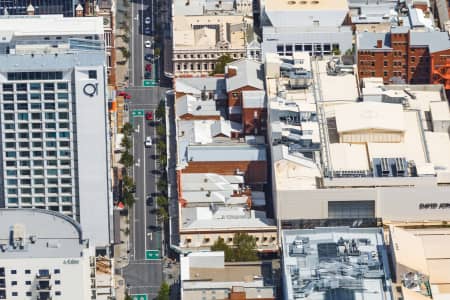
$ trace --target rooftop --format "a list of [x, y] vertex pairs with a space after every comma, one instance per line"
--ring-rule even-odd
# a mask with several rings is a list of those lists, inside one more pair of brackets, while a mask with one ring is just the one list
[[331, 227], [329, 228], [322, 228], [298, 230], [282, 230], [283, 279], [286, 286], [285, 293], [286, 299], [295, 299], [299, 298], [317, 300], [365, 299], [369, 300], [392, 299], [388, 259], [383, 240], [383, 233], [381, 228], [363, 228]]
[[221, 111], [217, 109], [215, 100], [204, 100], [198, 99], [193, 96], [189, 95], [184, 95], [176, 100], [175, 107], [175, 111], [178, 118], [181, 118], [189, 116], [192, 117], [199, 116], [203, 116], [203, 117], [207, 116], [220, 118], [221, 114]]
[[245, 292], [247, 298], [252, 299], [262, 298], [265, 299], [271, 299], [275, 298], [275, 291], [273, 285], [271, 285], [272, 269], [271, 264], [258, 262], [236, 263], [224, 263], [224, 253], [220, 251], [214, 252], [202, 251], [204, 252], [194, 252], [180, 258], [180, 267], [181, 287], [183, 299], [189, 300], [200, 299], [201, 295], [213, 290], [218, 298], [221, 292], [226, 291], [224, 298], [228, 294], [239, 289], [239, 291]]
[[235, 0], [221, 0], [223, 1], [215, 0], [174, 0], [173, 3], [173, 16], [190, 16], [213, 15], [251, 15], [252, 9], [252, 2], [244, 0], [238, 1], [235, 6]]
[[232, 76], [227, 76], [226, 81], [226, 86], [227, 92], [233, 91], [243, 87], [248, 86], [253, 87], [259, 90], [264, 90], [264, 72], [262, 64], [253, 60], [247, 59], [241, 59], [227, 64], [227, 68], [230, 69], [231, 68], [236, 69], [236, 75]]
[[32, 16], [20, 15], [2, 15], [0, 18], [0, 37], [13, 31], [15, 37], [48, 36], [82, 35], [90, 35], [95, 34], [103, 36], [104, 27], [102, 17], [79, 18], [75, 17], [63, 17], [63, 15], [36, 15]]
[[344, 9], [348, 9], [348, 5], [346, 0], [297, 0], [293, 1], [287, 0], [275, 0], [271, 1], [267, 1], [265, 4], [266, 10], [271, 11], [301, 11], [306, 10], [313, 11], [327, 10]]
[[[191, 77], [189, 78], [176, 78], [175, 83], [175, 89], [177, 93], [181, 93], [193, 95], [197, 97], [197, 98], [201, 98], [202, 92], [206, 92], [208, 96], [208, 99], [215, 99], [213, 100], [225, 99], [227, 98], [225, 82], [225, 79], [220, 77]], [[212, 94], [211, 97], [208, 95]]]
[[81, 226], [71, 218], [58, 213], [46, 210], [32, 209], [0, 209], [0, 250], [0, 259], [42, 258], [61, 258], [80, 257], [86, 246], [82, 238]]
[[[450, 40], [448, 32], [430, 31], [423, 32], [417, 31], [409, 31], [410, 41], [410, 47], [428, 47], [430, 53], [432, 53], [450, 49]], [[407, 33], [409, 29], [407, 27], [391, 29], [391, 32], [384, 33], [364, 32], [359, 32], [357, 35], [357, 47], [358, 51], [371, 50], [391, 50], [391, 41], [390, 36], [392, 31], [401, 31], [403, 33]], [[382, 39], [382, 47], [377, 49], [377, 41]]]
[[19, 54], [0, 55], [0, 64], [2, 67], [2, 71], [14, 72], [33, 71], [40, 71], [44, 66], [46, 70], [61, 70], [70, 69], [79, 66], [97, 66], [106, 63], [106, 55], [104, 51], [83, 51], [79, 52], [73, 52], [61, 53], [57, 55], [51, 54], [36, 54], [32, 55], [28, 54], [19, 55]]
[[[448, 299], [450, 296], [450, 290], [447, 288], [450, 283], [450, 276], [448, 272], [450, 265], [450, 256], [447, 250], [450, 245], [450, 230], [447, 228], [433, 228], [413, 229], [390, 226], [390, 237], [394, 247], [392, 247], [394, 262], [394, 266], [396, 270], [397, 281], [402, 283], [405, 300], [410, 300], [415, 299], [413, 294], [425, 296], [431, 300], [431, 290], [434, 299]], [[430, 289], [426, 288], [428, 284]]]
[[237, 205], [246, 206], [249, 202], [249, 195], [243, 193], [245, 186], [244, 177], [239, 175], [221, 175], [213, 173], [182, 173], [179, 183], [181, 186], [181, 195], [182, 201], [185, 201], [185, 206], [192, 206], [205, 205], [207, 206], [211, 204], [222, 206], [227, 205]]
[[192, 232], [192, 230], [213, 230], [211, 231], [222, 230], [233, 231], [244, 228], [262, 230], [267, 229], [276, 230], [275, 225], [273, 220], [266, 217], [265, 213], [247, 209], [243, 207], [222, 207], [214, 205], [208, 205], [210, 206], [194, 207], [185, 207], [181, 208], [180, 217], [181, 230]]

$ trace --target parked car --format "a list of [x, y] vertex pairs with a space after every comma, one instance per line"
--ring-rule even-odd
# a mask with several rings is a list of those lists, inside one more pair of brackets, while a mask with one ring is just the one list
[[152, 75], [151, 72], [145, 72], [144, 75], [144, 79], [151, 79]]
[[151, 147], [152, 145], [152, 139], [149, 135], [147, 138], [146, 136], [145, 143], [145, 147]]
[[146, 54], [144, 57], [145, 60], [149, 61], [153, 61], [153, 55], [151, 54]]
[[152, 45], [151, 41], [148, 40], [144, 42], [145, 49], [146, 48], [150, 48]]
[[148, 196], [147, 201], [147, 205], [149, 206], [153, 206], [154, 205], [154, 201], [152, 196]]
[[131, 99], [131, 95], [124, 91], [119, 91], [118, 94], [118, 96], [122, 96], [126, 99]]
[[144, 34], [149, 35], [151, 34], [151, 30], [150, 27], [145, 27], [144, 30]]
[[153, 113], [152, 111], [148, 111], [145, 115], [146, 120], [150, 121], [153, 120]]
[[144, 22], [144, 23], [148, 25], [149, 24], [151, 24], [151, 18], [149, 17], [145, 17]]
[[145, 67], [145, 71], [150, 72], [152, 71], [152, 64], [146, 64]]

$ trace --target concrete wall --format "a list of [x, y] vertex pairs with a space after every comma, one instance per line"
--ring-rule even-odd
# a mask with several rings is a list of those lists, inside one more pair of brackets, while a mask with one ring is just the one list
[[[331, 189], [280, 191], [276, 192], [278, 207], [277, 217], [283, 220], [310, 219], [317, 219], [328, 218], [328, 201], [364, 201], [371, 200], [375, 201], [375, 217], [384, 219], [382, 221], [409, 221], [414, 222], [450, 220], [450, 187], [435, 187], [374, 188]], [[448, 202], [449, 206], [445, 207]]]

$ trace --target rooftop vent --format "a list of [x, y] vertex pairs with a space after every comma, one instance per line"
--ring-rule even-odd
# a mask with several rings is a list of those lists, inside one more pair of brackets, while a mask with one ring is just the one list
[[311, 4], [319, 4], [319, 1], [315, 0], [311, 1]]
[[287, 3], [290, 5], [295, 5], [296, 3], [296, 1], [288, 1]]

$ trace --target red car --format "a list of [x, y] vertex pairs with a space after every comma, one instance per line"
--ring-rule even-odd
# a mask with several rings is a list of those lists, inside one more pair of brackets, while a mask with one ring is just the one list
[[147, 72], [151, 72], [152, 70], [152, 64], [146, 64], [145, 67], [145, 71]]
[[131, 95], [126, 92], [122, 91], [120, 91], [119, 93], [118, 91], [118, 96], [122, 96], [126, 99], [131, 99]]
[[153, 120], [153, 113], [154, 112], [150, 111], [146, 113], [145, 116], [146, 120], [150, 120], [149, 121]]

